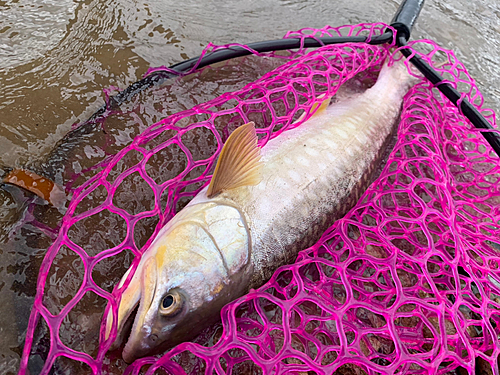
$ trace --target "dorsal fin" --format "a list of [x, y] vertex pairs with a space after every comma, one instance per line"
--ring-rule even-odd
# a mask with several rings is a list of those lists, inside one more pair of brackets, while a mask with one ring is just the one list
[[211, 182], [207, 191], [207, 197], [211, 198], [223, 191], [249, 185], [257, 185], [260, 181], [260, 149], [257, 144], [258, 140], [253, 122], [250, 122], [236, 129], [228, 138], [222, 150], [213, 175]]
[[[310, 112], [314, 112], [314, 114], [310, 117], [312, 118], [322, 113], [329, 106], [331, 99], [331, 97], [326, 97], [326, 94], [322, 94], [317, 98], [320, 99], [324, 99], [320, 102], [315, 102], [311, 108]], [[301, 115], [294, 123], [300, 122], [301, 121], [305, 118], [306, 114], [306, 112], [305, 112], [301, 114]]]
[[313, 116], [316, 116], [320, 114], [324, 111], [325, 111], [328, 106], [329, 106], [331, 98], [330, 97], [326, 97], [326, 94], [322, 94], [317, 98], [322, 99], [322, 102], [320, 103], [315, 103], [312, 108], [311, 111], [312, 113], [315, 109], [316, 111]]

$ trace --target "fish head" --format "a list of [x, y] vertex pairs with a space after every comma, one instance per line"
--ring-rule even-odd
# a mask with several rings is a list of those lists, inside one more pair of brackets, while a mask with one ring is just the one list
[[[124, 360], [129, 363], [140, 357], [160, 353], [177, 344], [194, 338], [200, 331], [219, 319], [221, 307], [243, 294], [248, 285], [249, 243], [249, 234], [243, 217], [238, 210], [231, 206], [203, 204], [190, 209], [162, 231], [144, 254], [137, 269], [128, 286], [124, 289], [118, 309], [117, 339], [111, 349], [120, 345], [126, 334], [127, 320], [130, 320], [132, 311], [139, 305], [128, 340], [122, 354]], [[106, 321], [106, 340], [109, 336], [114, 317], [110, 308]], [[125, 274], [121, 286], [129, 275]]]

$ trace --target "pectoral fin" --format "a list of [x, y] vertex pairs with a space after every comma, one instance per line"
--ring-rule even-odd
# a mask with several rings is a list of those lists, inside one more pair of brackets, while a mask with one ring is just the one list
[[255, 124], [251, 122], [237, 128], [230, 136], [227, 140], [222, 150], [211, 182], [207, 191], [207, 197], [211, 198], [223, 191], [243, 186], [256, 185], [261, 181], [260, 172], [261, 165], [260, 160], [260, 149], [257, 144], [258, 140], [255, 129]]

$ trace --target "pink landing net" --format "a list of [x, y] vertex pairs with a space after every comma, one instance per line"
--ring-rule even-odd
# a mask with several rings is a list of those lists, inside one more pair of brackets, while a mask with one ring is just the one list
[[[316, 245], [301, 252], [295, 264], [281, 267], [267, 284], [225, 307], [217, 343], [209, 348], [195, 343], [183, 343], [161, 357], [144, 358], [127, 367], [126, 373], [212, 374], [271, 373], [319, 374], [472, 373], [477, 369], [498, 374], [500, 319], [500, 227], [500, 165], [491, 148], [460, 112], [424, 80], [406, 95], [396, 145], [379, 178], [373, 183], [346, 217], [332, 224]], [[112, 371], [106, 352], [110, 342], [99, 346], [97, 335], [84, 339], [94, 343], [93, 351], [72, 347], [72, 336], [62, 332], [72, 327], [80, 333], [82, 320], [72, 321], [71, 309], [90, 295], [101, 299], [100, 308], [119, 295], [92, 278], [95, 265], [129, 250], [135, 255], [134, 267], [150, 240], [138, 240], [147, 223], [155, 232], [207, 183], [225, 138], [239, 125], [255, 120], [262, 144], [288, 129], [303, 111], [309, 112], [319, 94], [333, 95], [342, 84], [360, 72], [375, 76], [389, 48], [359, 44], [343, 44], [294, 53], [284, 59], [284, 65], [238, 91], [226, 94], [154, 124], [108, 162], [103, 170], [76, 190], [58, 236], [41, 267], [37, 293], [29, 326], [20, 373], [25, 373], [37, 323], [46, 325], [50, 333], [49, 349], [43, 373], [47, 373], [60, 356], [85, 364], [85, 370], [96, 373]], [[409, 46], [427, 60], [449, 60], [440, 70], [494, 124], [494, 112], [481, 109], [483, 99], [470, 75], [452, 53], [424, 40]], [[65, 256], [81, 264], [83, 279], [74, 296], [57, 309], [49, 306], [52, 262]], [[291, 32], [285, 37], [358, 34], [380, 35], [387, 26], [379, 24]]]

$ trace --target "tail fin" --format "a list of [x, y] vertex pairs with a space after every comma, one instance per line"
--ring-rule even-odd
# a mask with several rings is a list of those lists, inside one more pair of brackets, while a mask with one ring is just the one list
[[[404, 57], [396, 61], [394, 59], [387, 57], [384, 63], [381, 70], [376, 84], [385, 85], [389, 84], [398, 87], [405, 92], [409, 90], [413, 86], [422, 80], [422, 75], [410, 71], [411, 64]], [[399, 51], [397, 55], [400, 55]]]

